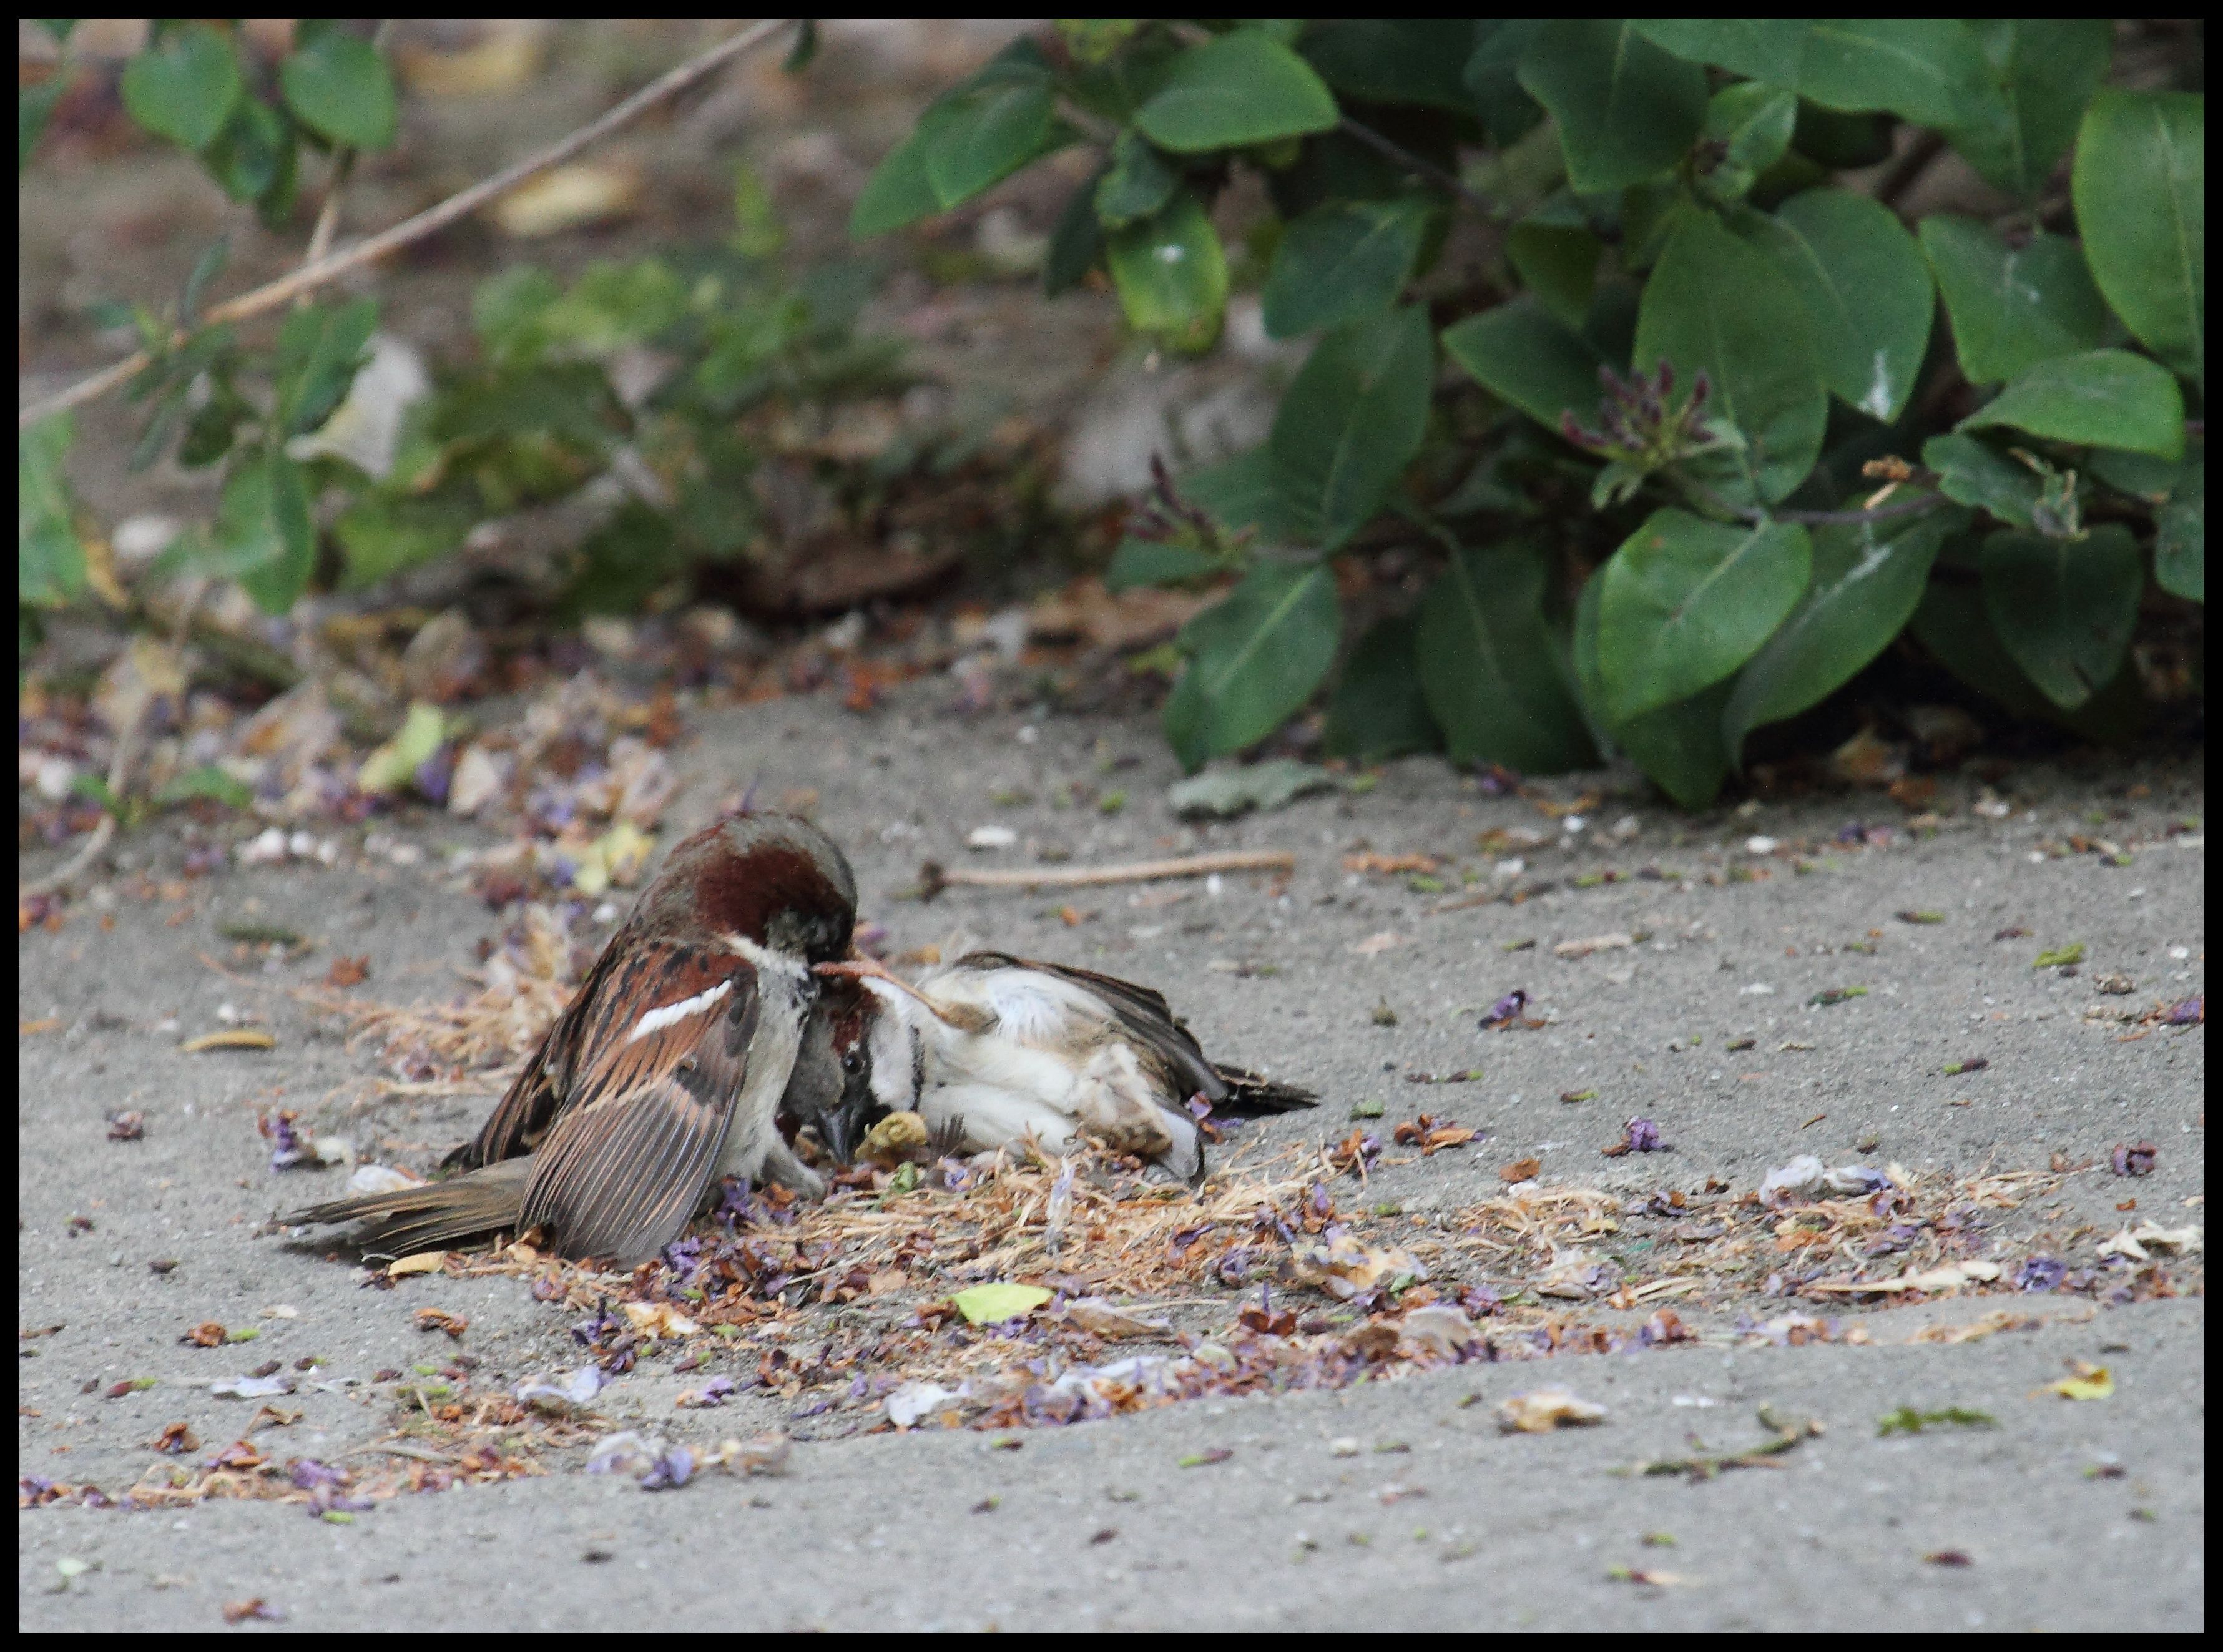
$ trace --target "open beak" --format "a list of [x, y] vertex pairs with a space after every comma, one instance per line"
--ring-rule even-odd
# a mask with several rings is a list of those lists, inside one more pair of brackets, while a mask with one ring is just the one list
[[869, 1069], [847, 1076], [841, 1095], [834, 1107], [823, 1113], [817, 1121], [822, 1141], [839, 1163], [846, 1166], [854, 1162], [856, 1152], [880, 1112], [871, 1090]]

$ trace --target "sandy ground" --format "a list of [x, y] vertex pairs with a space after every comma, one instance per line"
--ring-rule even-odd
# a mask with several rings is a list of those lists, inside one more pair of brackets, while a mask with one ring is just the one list
[[[2007, 818], [1975, 814], [1974, 779], [1945, 780], [1935, 834], [1840, 848], [1840, 827], [1905, 816], [1871, 794], [1691, 818], [1609, 793], [1576, 834], [1428, 760], [1393, 766], [1376, 789], [1203, 829], [1175, 822], [1162, 800], [1173, 766], [1149, 728], [1080, 718], [948, 720], [929, 686], [861, 719], [819, 697], [705, 715], [681, 755], [680, 828], [753, 779], [765, 795], [809, 785], [897, 950], [965, 926], [1000, 948], [1106, 968], [1161, 985], [1214, 1050], [1316, 1085], [1322, 1107], [1254, 1131], [1251, 1151], [1345, 1134], [1352, 1103], [1382, 1098], [1391, 1122], [1423, 1105], [1489, 1132], [1484, 1144], [1377, 1173], [1372, 1192], [1419, 1222], [1496, 1191], [1500, 1162], [1538, 1153], [1544, 1182], [1633, 1194], [1722, 1179], [1741, 1191], [1799, 1151], [1937, 1176], [2089, 1163], [1989, 1236], [2002, 1258], [2046, 1248], [2081, 1267], [2125, 1223], [2204, 1226], [2204, 1029], [2125, 1032], [2085, 1012], [2204, 992], [2204, 790], [2197, 760], [2012, 770], [1997, 784]], [[1017, 1440], [972, 1431], [803, 1442], [782, 1479], [705, 1477], [655, 1497], [553, 1458], [549, 1477], [394, 1499], [340, 1527], [293, 1505], [220, 1502], [157, 1513], [40, 1507], [20, 1516], [20, 1624], [54, 1630], [216, 1627], [223, 1602], [262, 1598], [289, 1628], [929, 1627], [2196, 1628], [2202, 1620], [2204, 1299], [2113, 1307], [2064, 1296], [1983, 1297], [1864, 1313], [1870, 1346], [1695, 1347], [1456, 1369], [1318, 1395], [1188, 1404]], [[219, 873], [179, 903], [98, 898], [20, 942], [19, 1018], [55, 1025], [19, 1039], [19, 1471], [122, 1491], [159, 1458], [146, 1442], [178, 1420], [217, 1450], [252, 1409], [206, 1388], [268, 1359], [322, 1355], [319, 1374], [357, 1378], [427, 1358], [412, 1313], [431, 1305], [469, 1316], [465, 1348], [511, 1376], [571, 1364], [567, 1316], [509, 1277], [419, 1278], [375, 1293], [324, 1246], [260, 1232], [271, 1213], [336, 1189], [338, 1174], [273, 1176], [254, 1117], [279, 1105], [420, 1167], [476, 1124], [487, 1097], [356, 1103], [374, 1059], [275, 987], [319, 978], [333, 953], [368, 954], [381, 999], [443, 999], [492, 920], [440, 864], [474, 835], [437, 817], [400, 828], [422, 860]], [[1238, 877], [1219, 890], [1081, 891], [1077, 927], [1057, 916], [1066, 895], [953, 890], [931, 906], [900, 900], [923, 861], [1010, 863], [1060, 848], [1081, 862], [1238, 845], [1290, 848], [1300, 862], [1284, 894]], [[1495, 827], [1554, 830], [1521, 878], [1564, 880], [1597, 867], [1763, 868], [1761, 881], [1622, 881], [1439, 912], [1446, 897], [1345, 873], [1345, 853], [1433, 851], [1491, 875], [1475, 836]], [[389, 1434], [394, 1392], [302, 1390], [298, 1423], [255, 1436], [273, 1454], [331, 1456]], [[1760, 1403], [1826, 1427], [1769, 1468], [1706, 1481], [1614, 1476], [1634, 1461], [1761, 1441]], [[290, 924], [325, 944], [263, 985], [211, 973], [221, 921]], [[1609, 1408], [1603, 1426], [1531, 1437], [1496, 1432], [1497, 1400], [1555, 1383]], [[678, 1378], [652, 1359], [605, 1392], [600, 1427], [671, 1426]], [[267, 1019], [275, 1053], [179, 1054], [227, 1003]], [[1879, 1437], [1879, 1419], [1905, 1406], [1981, 1409], [1997, 1426]], [[1950, 1346], [1906, 1340], [2004, 1304], [2042, 1323]], [[1520, 987], [1552, 1020], [1533, 1033], [1481, 1033], [1477, 1010]], [[2036, 1391], [2078, 1359], [2111, 1369], [2113, 1397], [2080, 1404]], [[1673, 1154], [1599, 1157], [1632, 1113], [1655, 1119]], [[1053, 806], [1067, 781], [1125, 790], [1124, 813]], [[255, 1343], [208, 1350], [179, 1340], [204, 1320], [261, 1328]], [[2075, 831], [2121, 844], [2132, 864], [2042, 851]], [[119, 857], [161, 875], [179, 848], [156, 827]], [[992, 820], [1021, 835], [1002, 857], [967, 855], [964, 834]], [[2088, 961], [2075, 978], [2031, 966], [2037, 949], [2082, 941]], [[2109, 1175], [2111, 1148], [2155, 1143], [2151, 1177]], [[1643, 944], [1565, 959], [1561, 941], [1640, 930]], [[718, 1414], [721, 1434], [779, 1423], [761, 1398]], [[1479, 1082], [1420, 1090], [1401, 1072], [1480, 1067]], [[104, 1113], [144, 1111], [145, 1140], [110, 1143]], [[1855, 985], [1867, 995], [1810, 1010], [1811, 994]], [[101, 1390], [137, 1376], [157, 1385], [112, 1401]]]

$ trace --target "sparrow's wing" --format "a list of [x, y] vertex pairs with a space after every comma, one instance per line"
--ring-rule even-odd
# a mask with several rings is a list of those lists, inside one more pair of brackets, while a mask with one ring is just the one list
[[1214, 1071], [1228, 1089], [1225, 1099], [1214, 1103], [1216, 1112], [1237, 1114], [1280, 1113], [1313, 1107], [1319, 1100], [1315, 1094], [1301, 1088], [1279, 1082], [1244, 1069], [1225, 1064], [1215, 1064]]
[[1153, 988], [1084, 968], [980, 951], [959, 960], [956, 968], [981, 969], [1013, 968], [1038, 971], [1066, 980], [1098, 996], [1134, 1037], [1166, 1064], [1183, 1098], [1200, 1093], [1215, 1105], [1228, 1094], [1228, 1086], [1185, 1026], [1175, 1020], [1163, 995]]
[[474, 1139], [450, 1153], [443, 1162], [448, 1168], [474, 1169], [532, 1152], [563, 1111], [562, 1100], [571, 1090], [570, 1075], [580, 1069], [582, 1053], [590, 1046], [595, 1028], [610, 1018], [609, 999], [640, 996], [626, 989], [643, 984], [642, 963], [666, 955], [668, 947], [632, 939], [622, 930], [606, 946], [566, 1010], [557, 1018]]
[[519, 1220], [523, 1228], [545, 1224], [566, 1254], [637, 1260], [652, 1254], [681, 1232], [702, 1196], [737, 1110], [761, 1006], [755, 969], [748, 961], [725, 950], [664, 943], [630, 948], [624, 970], [590, 1002], [556, 1117], [536, 1149]]

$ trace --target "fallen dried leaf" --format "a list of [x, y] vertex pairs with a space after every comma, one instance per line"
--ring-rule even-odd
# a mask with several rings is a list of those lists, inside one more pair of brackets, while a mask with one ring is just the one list
[[1553, 1431], [1563, 1427], [1595, 1425], [1603, 1422], [1609, 1414], [1603, 1406], [1578, 1398], [1568, 1390], [1553, 1387], [1512, 1396], [1500, 1403], [1496, 1410], [1502, 1431], [1538, 1433]]

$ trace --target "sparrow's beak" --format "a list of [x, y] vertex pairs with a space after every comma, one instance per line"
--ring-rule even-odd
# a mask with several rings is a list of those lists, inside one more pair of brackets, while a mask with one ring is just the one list
[[869, 1130], [886, 1111], [874, 1094], [869, 1049], [860, 1049], [853, 1068], [845, 1071], [842, 1088], [835, 1102], [818, 1113], [816, 1126], [821, 1141], [841, 1165], [852, 1164]]

